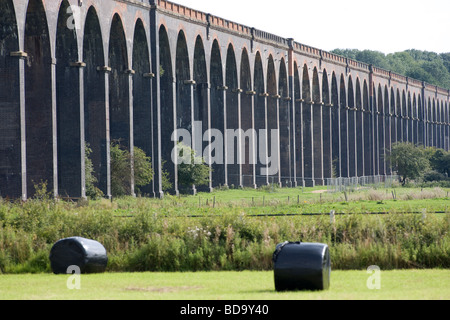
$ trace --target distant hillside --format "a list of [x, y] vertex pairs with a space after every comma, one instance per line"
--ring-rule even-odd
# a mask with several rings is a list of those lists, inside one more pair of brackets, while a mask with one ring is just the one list
[[450, 53], [445, 53], [439, 54], [432, 52], [422, 51], [413, 49], [386, 55], [382, 52], [367, 50], [362, 51], [355, 49], [336, 49], [331, 52], [339, 55], [359, 61], [367, 63], [383, 69], [392, 71], [396, 73], [439, 86], [446, 89], [450, 89]]

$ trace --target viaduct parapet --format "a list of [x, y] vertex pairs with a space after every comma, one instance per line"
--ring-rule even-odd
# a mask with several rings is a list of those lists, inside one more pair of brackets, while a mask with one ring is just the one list
[[[0, 0], [0, 196], [26, 199], [33, 196], [35, 184], [45, 180], [55, 196], [85, 197], [85, 147], [88, 143], [93, 152], [91, 156], [100, 190], [111, 197], [110, 142], [119, 141], [133, 153], [135, 147], [142, 148], [152, 159], [156, 178], [143, 192], [156, 196], [162, 196], [162, 171], [167, 171], [173, 183], [173, 193], [179, 190], [177, 168], [170, 158], [175, 145], [172, 133], [189, 132], [195, 137], [198, 133], [235, 131], [235, 135], [225, 137], [225, 143], [235, 142], [232, 150], [219, 144], [224, 161], [213, 163], [209, 189], [220, 186], [253, 187], [274, 183], [284, 186], [321, 185], [332, 176], [347, 177], [389, 175], [392, 170], [387, 158], [393, 143], [403, 141], [449, 150], [449, 91], [435, 86], [352, 60], [253, 28], [164, 0]], [[195, 150], [203, 150], [209, 143], [195, 138], [190, 141]], [[270, 159], [276, 170], [262, 171]], [[261, 129], [268, 131], [266, 136], [260, 136]]]

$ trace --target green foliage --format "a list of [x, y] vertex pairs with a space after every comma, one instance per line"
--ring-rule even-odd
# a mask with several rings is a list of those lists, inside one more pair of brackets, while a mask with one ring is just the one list
[[162, 177], [161, 175], [162, 181], [162, 190], [164, 191], [168, 191], [172, 189], [173, 187], [173, 185], [170, 179], [170, 174], [166, 169], [166, 162], [164, 159], [162, 162]]
[[131, 195], [132, 177], [132, 171], [134, 174], [134, 179], [136, 191], [139, 191], [139, 187], [143, 187], [149, 184], [153, 179], [154, 174], [151, 163], [151, 159], [147, 157], [144, 151], [137, 147], [134, 148], [134, 169], [133, 172], [131, 166], [132, 162], [132, 157], [129, 151], [118, 143], [117, 142], [113, 142], [110, 149], [111, 159], [111, 185], [112, 195], [116, 197], [118, 196]]
[[113, 142], [110, 147], [111, 165], [111, 191], [113, 196], [118, 196], [129, 195], [131, 192], [131, 177], [130, 156], [129, 151], [121, 147], [118, 143]]
[[206, 165], [204, 159], [200, 157], [196, 156], [195, 151], [191, 148], [179, 142], [177, 146], [178, 150], [178, 179], [179, 185], [186, 188], [194, 185], [197, 186], [203, 186], [209, 184], [210, 174], [210, 167]]
[[[52, 245], [59, 239], [76, 236], [97, 240], [105, 246], [110, 260], [107, 271], [118, 272], [149, 271], [201, 271], [224, 270], [272, 270], [271, 258], [277, 244], [286, 241], [322, 242], [329, 245], [334, 269], [366, 269], [368, 265], [375, 264], [383, 269], [408, 268], [450, 268], [450, 214], [435, 214], [419, 215], [398, 213], [376, 216], [358, 213], [349, 215], [337, 215], [335, 223], [331, 224], [328, 215], [306, 217], [302, 216], [256, 217], [247, 214], [248, 209], [240, 207], [215, 209], [210, 211], [198, 210], [199, 218], [188, 218], [193, 212], [191, 207], [173, 205], [164, 209], [147, 205], [150, 200], [134, 199], [129, 210], [124, 210], [131, 202], [113, 203], [105, 200], [83, 207], [70, 203], [51, 201], [33, 201], [17, 204], [0, 202], [0, 273], [29, 273], [50, 272], [48, 257]], [[127, 218], [117, 216], [121, 210], [127, 214]]]
[[104, 196], [103, 192], [99, 189], [96, 185], [98, 181], [94, 174], [94, 169], [92, 161], [90, 157], [92, 153], [92, 149], [91, 149], [89, 144], [87, 143], [86, 142], [85, 149], [85, 180], [86, 192], [86, 196], [94, 200], [100, 198]]
[[394, 171], [396, 171], [401, 178], [402, 185], [406, 185], [408, 178], [413, 180], [421, 177], [423, 173], [427, 171], [429, 167], [429, 161], [426, 156], [424, 149], [422, 147], [418, 147], [411, 143], [396, 143], [392, 145], [391, 153], [389, 156], [389, 160], [393, 167]]
[[392, 151], [389, 157], [390, 160], [393, 165], [393, 169], [396, 170], [401, 177], [401, 181], [404, 186], [408, 184], [408, 180], [422, 179], [424, 183], [420, 184], [424, 187], [446, 187], [450, 181], [449, 177], [450, 167], [450, 152], [433, 147], [424, 148], [421, 146], [416, 146], [410, 143], [397, 143], [392, 146]]
[[382, 52], [367, 50], [362, 51], [355, 49], [334, 49], [333, 53], [344, 56], [348, 58], [370, 64], [383, 69], [393, 71], [393, 72], [445, 88], [450, 88], [450, 53], [446, 53], [438, 54], [433, 52], [421, 51], [413, 49], [386, 55]]
[[47, 201], [51, 199], [52, 195], [51, 191], [48, 191], [48, 181], [44, 181], [42, 180], [38, 183], [34, 183], [34, 187], [35, 191], [34, 195], [34, 199], [38, 200], [42, 200]]
[[426, 151], [427, 156], [430, 162], [431, 168], [433, 170], [441, 174], [445, 177], [450, 175], [450, 152], [442, 149], [432, 148], [428, 148]]
[[134, 178], [136, 190], [137, 192], [141, 192], [139, 188], [150, 184], [153, 179], [154, 173], [152, 166], [151, 158], [147, 156], [143, 150], [137, 147], [134, 147]]

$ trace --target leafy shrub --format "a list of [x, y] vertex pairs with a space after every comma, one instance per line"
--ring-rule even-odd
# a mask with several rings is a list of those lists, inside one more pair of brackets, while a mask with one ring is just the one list
[[434, 170], [430, 170], [432, 171], [428, 171], [424, 174], [423, 179], [424, 182], [439, 181], [447, 180], [447, 177], [443, 174]]
[[[112, 195], [116, 197], [119, 196], [131, 195], [132, 191], [132, 175], [134, 172], [134, 184], [136, 189], [139, 193], [139, 187], [144, 187], [152, 182], [154, 173], [152, 168], [151, 159], [147, 157], [144, 151], [138, 147], [134, 147], [134, 156], [132, 160], [132, 156], [128, 150], [117, 142], [112, 142], [110, 150], [111, 158], [111, 189]], [[131, 167], [134, 162], [134, 168]]]
[[94, 174], [94, 167], [92, 161], [90, 157], [92, 153], [92, 149], [91, 149], [89, 144], [87, 143], [86, 142], [85, 149], [85, 180], [86, 192], [86, 196], [94, 200], [100, 198], [104, 196], [103, 192], [95, 185], [99, 182], [98, 181]]
[[195, 151], [191, 148], [179, 142], [177, 146], [178, 150], [178, 157], [177, 161], [178, 165], [178, 179], [179, 185], [183, 188], [188, 188], [192, 186], [203, 186], [209, 184], [210, 174], [210, 168], [205, 162], [203, 158], [196, 156]]

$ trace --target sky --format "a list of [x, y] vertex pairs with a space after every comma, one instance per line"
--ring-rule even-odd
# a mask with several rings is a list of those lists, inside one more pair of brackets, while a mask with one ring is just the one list
[[230, 0], [223, 1], [215, 0], [170, 0], [170, 1], [217, 16], [287, 38], [292, 38], [303, 44], [328, 51], [338, 48], [345, 49], [373, 50], [382, 52], [386, 54], [412, 49], [441, 53], [450, 52], [450, 0], [377, 0], [373, 1], [355, 0]]

